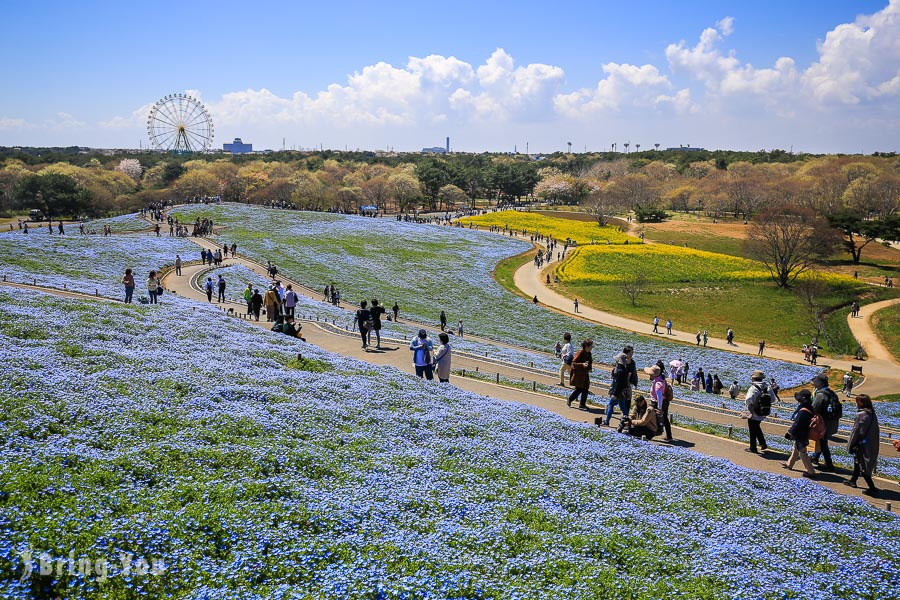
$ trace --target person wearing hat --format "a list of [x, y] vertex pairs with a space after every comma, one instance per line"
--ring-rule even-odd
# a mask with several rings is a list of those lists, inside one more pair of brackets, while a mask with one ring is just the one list
[[749, 448], [745, 450], [752, 453], [763, 452], [767, 451], [767, 444], [761, 428], [761, 422], [766, 419], [766, 415], [760, 414], [757, 400], [764, 394], [769, 395], [768, 387], [765, 381], [765, 376], [762, 371], [756, 370], [751, 375], [751, 383], [748, 389], [745, 397], [747, 410], [746, 411], [749, 434]]
[[417, 377], [433, 380], [433, 359], [432, 355], [433, 345], [432, 341], [427, 337], [427, 333], [425, 329], [420, 329], [417, 337], [412, 340], [409, 347], [413, 354], [413, 361]]
[[798, 402], [798, 409], [795, 413], [794, 422], [785, 436], [786, 439], [793, 441], [793, 449], [788, 461], [780, 464], [783, 468], [791, 470], [798, 459], [801, 460], [806, 470], [803, 476], [815, 479], [816, 474], [811, 460], [807, 453], [807, 446], [809, 442], [809, 431], [814, 412], [811, 399], [813, 394], [808, 390], [804, 389], [797, 392], [793, 395]]
[[818, 468], [822, 471], [835, 471], [828, 442], [828, 437], [837, 433], [840, 417], [833, 414], [832, 407], [832, 402], [841, 403], [836, 393], [830, 389], [828, 378], [823, 372], [813, 377], [811, 382], [815, 390], [812, 403], [813, 409], [824, 421], [826, 430], [823, 438], [816, 442], [816, 449], [811, 457], [814, 464], [818, 466], [820, 457], [824, 457], [825, 465]]

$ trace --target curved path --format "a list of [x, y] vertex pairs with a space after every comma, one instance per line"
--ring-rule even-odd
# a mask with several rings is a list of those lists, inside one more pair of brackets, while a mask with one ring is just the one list
[[[562, 295], [546, 285], [546, 275], [556, 264], [551, 263], [542, 269], [538, 268], [532, 260], [517, 269], [514, 275], [514, 284], [528, 297], [537, 296], [542, 305], [570, 316], [588, 321], [650, 336], [656, 335], [669, 340], [694, 344], [696, 334], [674, 329], [672, 335], [652, 333], [652, 323], [638, 321], [599, 310], [581, 303], [578, 314], [574, 313], [573, 299]], [[872, 396], [896, 393], [900, 388], [900, 368], [891, 360], [872, 358], [860, 362], [864, 367], [865, 380], [855, 386], [855, 390], [865, 388], [865, 392]], [[709, 337], [707, 346], [726, 351], [751, 355], [757, 355], [758, 344], [735, 343], [730, 345], [723, 338]], [[764, 353], [765, 357], [791, 362], [802, 362], [801, 352], [792, 352], [767, 346]], [[820, 359], [820, 365], [849, 372], [856, 361], [824, 357]]]
[[[897, 298], [860, 306], [859, 317], [854, 318], [848, 314], [848, 325], [856, 338], [865, 350], [870, 359], [886, 362], [892, 364], [896, 370], [900, 373], [900, 364], [894, 356], [884, 347], [871, 325], [871, 317], [878, 311], [893, 305], [900, 303], [900, 298]], [[899, 385], [894, 391], [900, 391]]]

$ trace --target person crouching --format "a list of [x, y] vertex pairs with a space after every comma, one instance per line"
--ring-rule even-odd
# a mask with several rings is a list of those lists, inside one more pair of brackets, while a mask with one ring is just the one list
[[657, 413], [655, 409], [649, 406], [643, 395], [637, 395], [634, 399], [635, 405], [628, 417], [623, 418], [619, 426], [618, 431], [636, 437], [645, 437], [649, 439], [657, 435], [658, 433]]

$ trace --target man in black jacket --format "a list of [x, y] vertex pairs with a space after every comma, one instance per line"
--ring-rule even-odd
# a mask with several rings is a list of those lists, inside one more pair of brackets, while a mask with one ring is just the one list
[[[823, 418], [826, 429], [826, 434], [817, 444], [817, 448], [810, 458], [820, 471], [833, 472], [834, 467], [828, 442], [828, 437], [837, 433], [840, 418], [835, 418], [830, 410], [833, 399], [840, 402], [835, 392], [830, 389], [827, 376], [821, 373], [815, 376], [811, 382], [816, 391], [812, 401], [812, 407], [815, 413]], [[824, 466], [819, 467], [820, 457], [824, 457]]]
[[[609, 392], [609, 398], [605, 421], [605, 425], [609, 426], [616, 404], [622, 409], [623, 417], [629, 415], [632, 385], [630, 381], [630, 372], [629, 365], [630, 359], [628, 354], [623, 352], [617, 356], [615, 365], [612, 371], [612, 379]], [[635, 372], [634, 377], [637, 377]]]

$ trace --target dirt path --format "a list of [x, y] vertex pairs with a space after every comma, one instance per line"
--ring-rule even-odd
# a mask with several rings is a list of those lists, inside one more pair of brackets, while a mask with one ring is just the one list
[[[855, 318], [848, 314], [847, 321], [853, 334], [863, 347], [871, 360], [883, 361], [892, 365], [900, 373], [900, 364], [894, 356], [883, 346], [871, 325], [871, 318], [873, 314], [882, 309], [900, 303], [900, 298], [896, 298], [866, 305], [860, 307], [859, 317]], [[895, 387], [895, 392], [900, 390], [900, 385]]]

